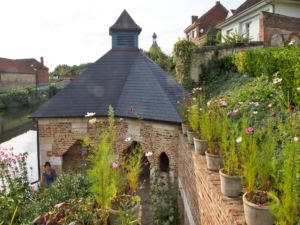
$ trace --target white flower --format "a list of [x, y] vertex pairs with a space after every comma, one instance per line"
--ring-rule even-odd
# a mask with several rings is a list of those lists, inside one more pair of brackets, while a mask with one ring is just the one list
[[236, 139], [236, 143], [241, 143], [242, 141], [242, 137], [239, 137]]
[[119, 118], [119, 121], [123, 121], [124, 119], [123, 118]]
[[288, 44], [290, 47], [290, 45], [294, 45], [297, 44], [295, 40], [291, 40]]
[[258, 104], [260, 103], [256, 102], [253, 104], [257, 107], [260, 105]]
[[85, 116], [86, 117], [92, 117], [97, 113], [93, 112], [87, 112]]
[[131, 137], [127, 137], [125, 140], [125, 142], [129, 142], [133, 139]]
[[194, 96], [193, 100], [195, 101], [196, 99]]
[[235, 109], [231, 112], [236, 113], [240, 110], [236, 109]]
[[208, 101], [207, 104], [208, 108], [210, 106], [211, 102], [212, 101]]
[[271, 107], [273, 106], [271, 102], [270, 105], [269, 103], [267, 107], [269, 108], [273, 108]]
[[282, 82], [282, 78], [275, 77], [277, 78], [273, 79], [273, 84], [276, 84]]
[[255, 115], [259, 113], [257, 111], [253, 111], [254, 116]]
[[300, 91], [300, 87], [297, 87], [297, 91]]
[[243, 105], [244, 103], [245, 102], [241, 101], [237, 104]]
[[93, 118], [89, 120], [89, 124], [91, 124], [91, 125], [97, 122], [97, 119], [95, 118]]
[[153, 152], [149, 151], [144, 155], [147, 157], [151, 157], [153, 154]]
[[299, 140], [299, 138], [295, 136], [294, 138], [293, 136], [293, 140], [294, 142], [298, 142]]

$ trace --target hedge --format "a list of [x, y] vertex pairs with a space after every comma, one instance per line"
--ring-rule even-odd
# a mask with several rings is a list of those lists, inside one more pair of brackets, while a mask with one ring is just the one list
[[253, 77], [266, 76], [270, 81], [277, 77], [277, 78], [282, 79], [281, 86], [284, 96], [284, 100], [289, 104], [299, 104], [300, 100], [300, 93], [299, 89], [300, 85], [300, 46], [289, 46], [285, 47], [283, 46], [276, 48], [268, 48], [251, 50], [249, 51], [236, 53], [232, 59], [239, 73], [243, 74], [247, 74]]

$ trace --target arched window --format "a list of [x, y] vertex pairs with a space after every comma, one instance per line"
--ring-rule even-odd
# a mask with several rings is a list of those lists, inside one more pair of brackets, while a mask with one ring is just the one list
[[161, 172], [169, 172], [169, 159], [165, 152], [164, 152], [160, 154], [159, 159], [159, 168]]

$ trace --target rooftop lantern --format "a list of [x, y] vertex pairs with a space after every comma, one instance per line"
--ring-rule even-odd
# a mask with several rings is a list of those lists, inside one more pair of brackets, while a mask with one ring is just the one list
[[109, 32], [112, 37], [112, 48], [138, 48], [138, 37], [140, 33], [143, 29], [137, 25], [125, 9], [121, 14], [117, 20], [114, 25], [113, 25], [109, 28]]

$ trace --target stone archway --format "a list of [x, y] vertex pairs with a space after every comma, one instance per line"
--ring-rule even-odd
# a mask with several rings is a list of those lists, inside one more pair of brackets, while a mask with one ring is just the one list
[[63, 161], [62, 166], [62, 170], [63, 172], [67, 172], [79, 170], [83, 170], [87, 168], [87, 158], [88, 152], [86, 147], [82, 146], [82, 141], [78, 140], [66, 151], [62, 158]]

